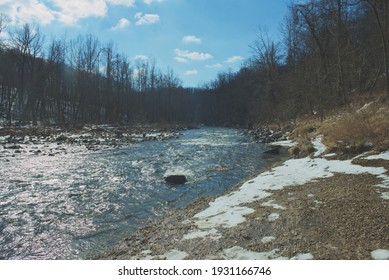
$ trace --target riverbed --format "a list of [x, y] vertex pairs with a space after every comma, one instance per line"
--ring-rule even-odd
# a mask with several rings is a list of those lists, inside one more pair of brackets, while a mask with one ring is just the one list
[[[0, 159], [0, 259], [84, 259], [105, 251], [124, 238], [143, 226], [148, 218], [162, 216], [167, 210], [185, 207], [200, 198], [220, 195], [244, 179], [255, 174], [258, 170], [270, 165], [277, 157], [264, 155], [265, 146], [254, 142], [238, 129], [202, 127], [198, 129], [184, 131], [180, 137], [163, 141], [153, 141], [127, 145], [118, 148], [96, 151], [78, 150], [54, 156], [28, 154]], [[187, 184], [175, 186], [164, 183], [164, 177], [174, 174], [185, 175], [188, 180]]]

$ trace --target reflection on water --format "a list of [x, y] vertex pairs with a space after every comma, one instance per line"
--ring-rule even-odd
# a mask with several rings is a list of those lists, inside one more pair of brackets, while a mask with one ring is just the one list
[[[220, 128], [203, 128], [198, 130], [187, 131], [178, 139], [160, 142], [148, 142], [112, 150], [54, 156], [23, 156], [12, 158], [7, 161], [0, 159], [0, 259], [70, 259], [87, 258], [110, 247], [142, 225], [146, 218], [163, 213], [163, 209], [175, 207], [184, 207], [199, 197], [220, 194], [267, 163], [261, 156], [263, 146], [251, 142], [237, 130]], [[188, 176], [188, 183], [182, 186], [170, 186], [165, 184], [163, 178], [170, 174], [180, 174]]]

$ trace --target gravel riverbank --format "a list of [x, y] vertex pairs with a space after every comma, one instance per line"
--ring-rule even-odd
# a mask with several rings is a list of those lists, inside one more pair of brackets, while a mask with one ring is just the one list
[[100, 259], [389, 259], [389, 151], [375, 156], [362, 155], [348, 160], [338, 160], [336, 155], [315, 154], [310, 157], [301, 159], [290, 159], [279, 165], [238, 186], [222, 197], [203, 199], [184, 209], [175, 210], [165, 214], [164, 218], [152, 221], [146, 226], [124, 240], [111, 251], [96, 257]]

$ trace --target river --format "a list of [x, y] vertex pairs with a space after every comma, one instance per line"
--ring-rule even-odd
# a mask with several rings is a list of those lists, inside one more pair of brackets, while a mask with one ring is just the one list
[[[252, 142], [250, 138], [235, 129], [203, 127], [199, 129], [185, 131], [178, 139], [146, 142], [109, 150], [52, 156], [22, 156], [5, 160], [0, 158], [0, 259], [84, 259], [105, 251], [143, 225], [147, 218], [162, 215], [165, 209], [184, 207], [202, 197], [220, 195], [247, 177], [253, 175], [260, 169], [269, 165], [274, 158], [264, 157], [262, 153], [266, 149], [264, 145]], [[189, 181], [184, 185], [174, 186], [165, 184], [164, 177], [170, 174], [185, 174]]]

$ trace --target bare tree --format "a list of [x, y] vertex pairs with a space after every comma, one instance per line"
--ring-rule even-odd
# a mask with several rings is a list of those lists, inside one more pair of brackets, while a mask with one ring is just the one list
[[82, 123], [92, 121], [96, 121], [100, 114], [100, 109], [97, 103], [99, 99], [95, 97], [99, 95], [100, 68], [99, 70], [100, 61], [100, 55], [102, 51], [100, 47], [100, 44], [97, 38], [91, 35], [87, 35], [85, 38], [80, 36], [74, 40], [70, 41], [70, 63], [73, 68], [74, 66], [75, 77], [72, 94], [73, 98], [73, 118], [75, 122]]
[[389, 36], [389, 4], [387, 0], [364, 0], [368, 5], [374, 15], [376, 21], [378, 32], [380, 36], [382, 47], [384, 65], [385, 85], [385, 90], [387, 95], [389, 95]]
[[36, 111], [37, 91], [36, 86], [37, 70], [38, 63], [42, 56], [41, 54], [44, 41], [44, 37], [40, 33], [39, 27], [32, 27], [28, 24], [24, 24], [20, 29], [16, 29], [15, 32], [11, 33], [11, 39], [12, 47], [16, 52], [19, 63], [19, 109], [21, 113], [21, 120], [25, 121], [29, 119], [29, 114], [31, 114], [34, 126], [36, 123], [37, 118]]
[[[66, 101], [68, 101], [65, 95], [65, 82], [64, 78], [66, 65], [65, 66], [66, 56], [66, 41], [64, 40], [52, 39], [52, 40], [48, 48], [47, 63], [46, 68], [47, 90], [47, 96], [50, 101], [56, 101], [49, 104], [50, 111], [51, 111], [49, 115], [53, 118], [56, 114], [56, 118], [59, 123], [65, 123], [66, 107]], [[43, 118], [44, 110], [44, 106], [42, 106], [41, 114], [41, 118]]]
[[264, 30], [260, 28], [259, 32], [257, 34], [255, 42], [250, 46], [254, 53], [255, 62], [262, 72], [263, 70], [266, 75], [266, 83], [265, 88], [266, 94], [269, 98], [270, 104], [274, 105], [278, 102], [277, 91], [278, 69], [280, 65], [281, 61], [281, 56], [279, 46], [279, 44], [271, 40], [266, 29]]

